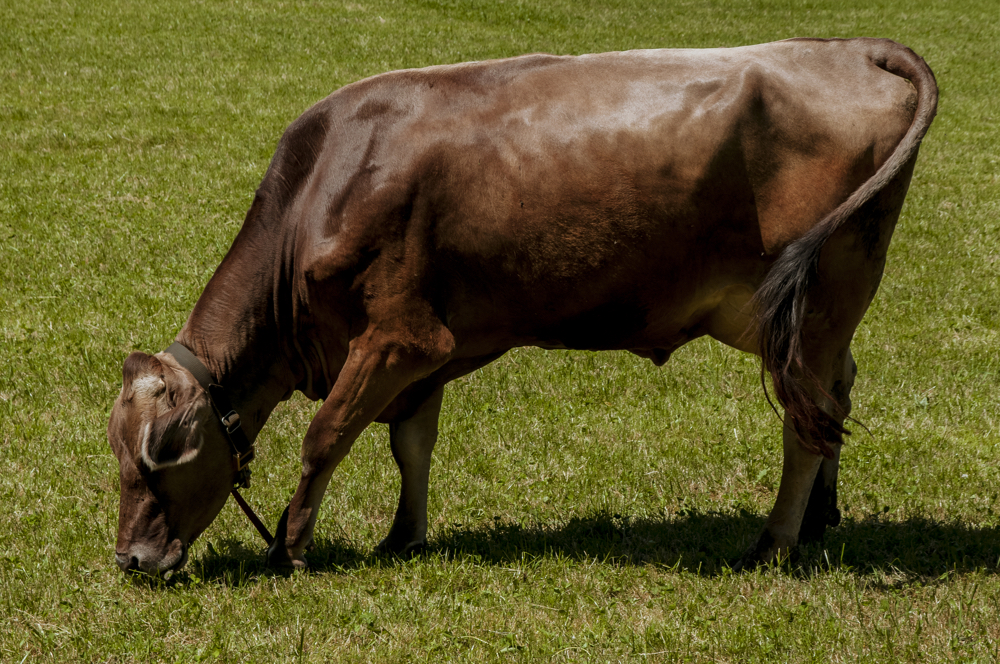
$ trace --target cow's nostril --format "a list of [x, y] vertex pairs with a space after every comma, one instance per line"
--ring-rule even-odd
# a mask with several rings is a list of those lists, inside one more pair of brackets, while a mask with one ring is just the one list
[[131, 570], [139, 569], [138, 560], [135, 556], [131, 556], [127, 554], [123, 554], [116, 552], [115, 556], [115, 560], [120, 569], [124, 572]]

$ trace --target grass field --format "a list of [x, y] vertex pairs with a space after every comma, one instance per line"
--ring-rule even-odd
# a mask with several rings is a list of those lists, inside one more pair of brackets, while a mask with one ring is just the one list
[[[1000, 660], [1000, 182], [1000, 14], [994, 1], [751, 0], [711, 1], [419, 0], [408, 2], [5, 0], [0, 11], [0, 662], [253, 661], [468, 661], [995, 662]], [[430, 550], [406, 563], [371, 556], [394, 513], [399, 481], [384, 426], [371, 426], [336, 473], [321, 513], [311, 571], [284, 576], [263, 567], [263, 543], [232, 503], [195, 545], [187, 568], [164, 583], [126, 579], [112, 563], [118, 505], [117, 464], [104, 438], [107, 415], [119, 388], [122, 359], [134, 348], [153, 353], [168, 346], [235, 235], [283, 128], [315, 101], [348, 82], [386, 70], [534, 52], [577, 53], [634, 48], [733, 46], [799, 36], [888, 36], [915, 48], [936, 72], [941, 91], [940, 112], [925, 141], [879, 294], [854, 340], [860, 375], [853, 396], [859, 426], [843, 453], [841, 503], [846, 521], [789, 567], [733, 575], [728, 567], [758, 531], [773, 501], [780, 470], [780, 425], [762, 397], [756, 360], [704, 339], [688, 344], [663, 369], [630, 355], [519, 350], [448, 388], [432, 473]], [[254, 487], [245, 494], [273, 527], [299, 479], [298, 447], [316, 405], [298, 397], [279, 407], [261, 438]]]

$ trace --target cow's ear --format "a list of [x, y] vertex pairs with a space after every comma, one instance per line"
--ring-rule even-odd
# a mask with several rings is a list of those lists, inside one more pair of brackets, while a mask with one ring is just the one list
[[143, 462], [153, 471], [189, 462], [197, 456], [202, 446], [204, 436], [200, 415], [204, 415], [203, 410], [196, 401], [180, 405], [143, 426], [140, 446]]
[[166, 387], [163, 375], [163, 367], [158, 359], [139, 351], [135, 351], [126, 358], [123, 368], [122, 396], [127, 400], [131, 400], [136, 396], [151, 398], [155, 398], [162, 394]]

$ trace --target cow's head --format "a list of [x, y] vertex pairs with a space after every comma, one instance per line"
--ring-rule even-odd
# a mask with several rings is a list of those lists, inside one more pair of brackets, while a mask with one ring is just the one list
[[208, 395], [190, 372], [183, 368], [169, 354], [149, 355], [135, 351], [124, 361], [123, 386], [111, 412], [108, 428], [108, 440], [120, 466], [120, 507], [115, 560], [124, 571], [136, 570], [152, 574], [178, 569], [186, 563], [188, 546], [211, 523], [221, 510], [233, 485], [235, 472], [225, 435], [214, 416]]

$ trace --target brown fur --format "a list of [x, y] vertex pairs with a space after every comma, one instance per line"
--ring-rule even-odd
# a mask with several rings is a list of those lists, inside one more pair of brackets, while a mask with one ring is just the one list
[[[763, 371], [771, 375], [777, 397], [794, 422], [799, 441], [808, 449], [832, 458], [830, 443], [842, 443], [846, 430], [841, 423], [847, 412], [839, 411], [839, 418], [823, 411], [809, 391], [810, 383], [832, 402], [837, 403], [822, 387], [804, 357], [801, 338], [808, 307], [821, 308], [824, 302], [809, 302], [809, 292], [816, 279], [821, 253], [827, 241], [833, 234], [859, 216], [855, 232], [873, 262], [881, 262], [896, 215], [879, 210], [864, 210], [864, 206], [912, 163], [936, 111], [937, 89], [933, 75], [921, 58], [908, 49], [887, 41], [875, 41], [870, 46], [870, 59], [879, 68], [910, 80], [916, 88], [916, 103], [906, 107], [913, 109], [914, 116], [907, 132], [881, 167], [845, 200], [799, 238], [787, 246], [755, 295], [757, 332]], [[869, 290], [872, 297], [878, 284], [877, 279]]]

